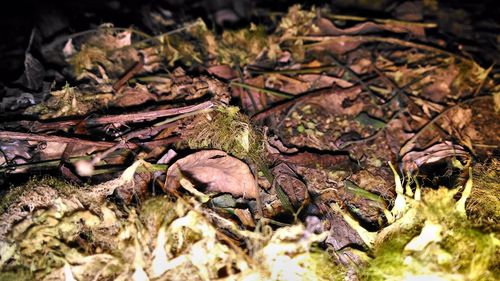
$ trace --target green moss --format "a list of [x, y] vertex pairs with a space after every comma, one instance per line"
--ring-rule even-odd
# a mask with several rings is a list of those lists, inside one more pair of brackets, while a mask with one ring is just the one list
[[414, 235], [414, 231], [408, 231], [410, 232], [398, 233], [387, 239], [373, 251], [374, 255], [374, 259], [371, 260], [367, 266], [361, 269], [360, 275], [363, 280], [386, 280], [391, 279], [395, 280], [401, 277], [406, 272], [410, 270], [405, 263], [405, 255], [403, 252], [405, 246], [411, 239]]
[[241, 159], [249, 158], [253, 160], [259, 158], [263, 148], [263, 142], [262, 138], [254, 129], [250, 123], [248, 117], [240, 113], [238, 107], [232, 107], [218, 106], [212, 115], [202, 116], [195, 121], [191, 131], [187, 137], [189, 146], [194, 149], [206, 148], [210, 148], [222, 150], [229, 154]]
[[66, 195], [71, 195], [76, 187], [65, 181], [48, 176], [41, 177], [33, 177], [29, 179], [26, 183], [20, 186], [11, 187], [0, 196], [0, 213], [5, 212], [10, 205], [15, 202], [26, 192], [34, 189], [39, 186], [49, 186]]
[[500, 161], [494, 159], [489, 163], [481, 165], [476, 165], [473, 169], [474, 184], [471, 195], [466, 204], [466, 209], [469, 216], [475, 224], [482, 228], [499, 232], [500, 230], [500, 183], [499, 181]]
[[232, 66], [239, 65], [246, 65], [253, 62], [257, 57], [268, 45], [268, 37], [264, 26], [257, 26], [252, 24], [249, 28], [246, 28], [235, 31], [224, 31], [220, 42], [218, 51], [219, 61], [222, 64], [228, 64]]
[[309, 265], [310, 271], [314, 272], [316, 277], [318, 277], [318, 280], [327, 280], [338, 281], [345, 280], [346, 271], [345, 267], [337, 264], [332, 260], [331, 256], [324, 251], [320, 249], [315, 249], [313, 248], [309, 254], [310, 258], [310, 262]]
[[3, 272], [0, 272], [0, 281], [22, 281], [26, 280], [26, 281], [30, 280], [34, 280], [32, 274], [29, 269], [23, 266], [20, 266], [16, 267], [11, 269], [11, 270]]
[[448, 264], [443, 264], [443, 267], [447, 267], [451, 270], [455, 269], [458, 272], [467, 277], [468, 280], [498, 280], [498, 275], [491, 271], [496, 268], [500, 268], [500, 258], [499, 254], [500, 246], [499, 236], [492, 233], [486, 233], [473, 227], [468, 221], [457, 221], [448, 232], [442, 243], [442, 248], [449, 253], [452, 258]]
[[[414, 224], [411, 231], [405, 231], [399, 228], [395, 231], [374, 249], [374, 258], [369, 262], [368, 266], [360, 272], [364, 280], [401, 280], [407, 278], [442, 278], [439, 280], [498, 280], [498, 269], [500, 265], [500, 241], [498, 234], [485, 232], [475, 227], [473, 222], [460, 215], [455, 209], [456, 201], [454, 197], [458, 190], [450, 190], [446, 188], [441, 188], [437, 190], [427, 190], [423, 195], [421, 203], [413, 204], [419, 219], [423, 220], [427, 223], [440, 226], [438, 233], [424, 232], [421, 224]], [[415, 247], [418, 241], [428, 241], [421, 247]], [[407, 247], [412, 240], [412, 247]]]

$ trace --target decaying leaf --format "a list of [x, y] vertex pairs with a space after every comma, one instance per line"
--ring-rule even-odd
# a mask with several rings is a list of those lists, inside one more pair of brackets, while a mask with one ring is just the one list
[[69, 64], [73, 67], [74, 72], [78, 79], [95, 77], [89, 72], [97, 69], [101, 65], [104, 69], [100, 70], [102, 78], [106, 78], [105, 76], [117, 77], [121, 75], [133, 65], [138, 59], [138, 51], [133, 48], [129, 48], [132, 42], [131, 38], [132, 32], [128, 30], [121, 32], [116, 32], [116, 29], [111, 25], [101, 25], [95, 34], [87, 38], [81, 45], [76, 53], [72, 50], [66, 50], [65, 54], [70, 55], [67, 59]]
[[166, 189], [171, 191], [177, 189], [180, 185], [180, 179], [185, 177], [199, 184], [197, 186], [205, 186], [207, 191], [214, 192], [230, 193], [235, 196], [242, 196], [246, 198], [257, 198], [257, 187], [253, 176], [248, 166], [244, 162], [233, 157], [222, 151], [216, 150], [204, 150], [192, 154], [175, 162], [167, 171], [167, 180]]
[[413, 171], [419, 167], [425, 164], [429, 164], [446, 159], [450, 160], [454, 157], [470, 159], [470, 156], [461, 146], [455, 145], [449, 142], [443, 142], [430, 147], [423, 151], [413, 151], [408, 153], [404, 156], [402, 160], [404, 169], [407, 171]]

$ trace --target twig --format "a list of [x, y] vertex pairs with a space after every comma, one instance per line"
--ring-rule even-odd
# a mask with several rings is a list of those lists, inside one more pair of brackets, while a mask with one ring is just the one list
[[268, 89], [258, 87], [247, 84], [242, 83], [233, 81], [233, 82], [230, 83], [230, 86], [234, 86], [239, 87], [244, 89], [253, 90], [267, 94], [268, 94], [279, 97], [288, 99], [292, 99], [294, 96], [289, 94], [276, 91]]
[[147, 120], [156, 119], [160, 117], [171, 116], [175, 115], [188, 113], [201, 110], [206, 109], [213, 107], [213, 103], [211, 101], [207, 101], [196, 105], [162, 110], [144, 112], [138, 113], [126, 114], [115, 116], [106, 116], [94, 119], [86, 120], [86, 123], [92, 125], [113, 123], [130, 122], [143, 121]]
[[71, 137], [67, 137], [44, 135], [39, 135], [31, 133], [25, 133], [8, 131], [0, 130], [0, 139], [34, 141], [43, 142], [70, 143], [90, 146], [94, 146], [104, 148], [109, 148], [113, 147], [122, 148], [135, 149], [141, 146], [156, 146], [170, 144], [181, 140], [181, 138], [177, 136], [157, 140], [142, 142], [133, 143], [131, 142], [121, 142], [95, 141], [85, 140], [77, 138]]
[[125, 84], [129, 80], [136, 74], [140, 72], [144, 66], [144, 59], [143, 55], [139, 52], [139, 60], [124, 76], [114, 83], [112, 87], [115, 92], [118, 92]]
[[492, 70], [494, 66], [495, 65], [491, 65], [486, 71], [484, 77], [476, 89], [473, 94], [473, 96], [476, 96], [480, 91], [484, 85], [484, 84]]
[[[13, 168], [19, 168], [30, 169], [40, 167], [56, 167], [61, 163], [61, 159], [56, 159], [52, 160], [48, 160], [33, 162], [16, 164], [12, 165], [6, 165], [0, 166], [0, 172], [5, 172]], [[71, 163], [80, 160], [86, 160], [90, 159], [90, 156], [79, 156], [75, 157], [71, 157], [66, 160]]]
[[134, 131], [133, 131], [121, 136], [120, 138], [125, 140], [128, 141], [134, 138], [144, 139], [148, 136], [153, 136], [158, 134], [159, 132], [164, 130], [168, 128], [174, 127], [179, 123], [177, 122], [171, 122], [173, 123], [168, 123], [160, 126], [154, 125], [153, 126]]
[[355, 78], [356, 82], [358, 82], [372, 97], [376, 98], [381, 99], [385, 102], [385, 98], [378, 95], [373, 91], [371, 89], [351, 68], [344, 64], [339, 61], [333, 54], [329, 53], [328, 55], [334, 62], [337, 65], [345, 71]]
[[207, 101], [200, 104], [176, 108], [151, 111], [127, 114], [106, 116], [94, 118], [50, 122], [30, 121], [23, 120], [10, 123], [13, 125], [19, 124], [33, 132], [38, 132], [46, 130], [64, 128], [82, 123], [88, 126], [92, 126], [113, 123], [121, 123], [140, 122], [155, 119], [162, 117], [172, 116], [201, 110], [210, 108], [214, 105], [211, 101]]
[[297, 96], [296, 95], [294, 99], [285, 101], [285, 102], [260, 112], [251, 117], [251, 120], [255, 122], [260, 121], [266, 118], [271, 115], [276, 114], [297, 103], [310, 98], [317, 97], [325, 95], [336, 94], [340, 91], [350, 91], [360, 88], [359, 84], [348, 88], [343, 89], [338, 87], [332, 87], [324, 88], [305, 93]]
[[[18, 132], [6, 131], [0, 130], [0, 139], [19, 140], [35, 141], [44, 142], [70, 143], [83, 145], [94, 146], [106, 148], [115, 146], [116, 144], [115, 142], [99, 141], [95, 141], [85, 140], [77, 138], [56, 136], [43, 135], [39, 135], [31, 133], [24, 133]], [[137, 148], [138, 145], [132, 144], [132, 148]]]
[[361, 36], [363, 35], [351, 36], [342, 35], [340, 36], [305, 36], [291, 37], [291, 39], [299, 39], [304, 41], [319, 42], [316, 44], [306, 45], [308, 48], [316, 46], [318, 44], [326, 44], [330, 42], [344, 41], [369, 42], [382, 42], [401, 46], [410, 48], [414, 48], [432, 52], [445, 54], [454, 57], [467, 61], [472, 62], [472, 60], [457, 54], [451, 53], [451, 52], [434, 47], [422, 44], [407, 41], [396, 38], [391, 38], [375, 36]]
[[[62, 159], [54, 159], [52, 160], [47, 160], [35, 162], [17, 164], [13, 165], [8, 165], [0, 166], [0, 172], [5, 172], [13, 168], [22, 168], [28, 170], [39, 168], [44, 168], [48, 169], [51, 168], [58, 167]], [[94, 171], [93, 175], [106, 173], [107, 172], [113, 172], [122, 171], [125, 169], [122, 167], [116, 167], [106, 168], [100, 169], [101, 166], [97, 166], [95, 171]], [[154, 171], [165, 171], [168, 167], [168, 165], [162, 164], [150, 164], [150, 168]], [[67, 159], [67, 163], [74, 163], [80, 160], [89, 160], [91, 156], [75, 156]], [[142, 171], [146, 168], [142, 167], [138, 167], [138, 171]], [[148, 172], [152, 170], [149, 168]]]
[[210, 108], [204, 108], [202, 109], [201, 109], [183, 114], [170, 118], [167, 119], [163, 121], [157, 123], [153, 126], [162, 126], [166, 124], [171, 123], [173, 122], [181, 119], [187, 117], [203, 113], [207, 113], [212, 111], [212, 109]]
[[437, 24], [436, 23], [428, 22], [417, 22], [403, 21], [391, 19], [369, 18], [361, 17], [357, 16], [345, 15], [331, 14], [327, 14], [325, 17], [336, 20], [359, 21], [369, 21], [369, 20], [380, 23], [394, 24], [406, 26], [414, 26], [426, 28], [436, 28]]
[[337, 66], [329, 65], [327, 66], [323, 66], [310, 68], [290, 69], [269, 70], [253, 69], [248, 69], [246, 70], [250, 73], [257, 74], [300, 74], [319, 73], [335, 68], [339, 67]]
[[[163, 44], [161, 40], [162, 37], [170, 35], [181, 32], [185, 30], [189, 29], [198, 25], [200, 25], [200, 21], [196, 20], [195, 22], [189, 23], [183, 26], [167, 32], [156, 36], [152, 36], [148, 35], [147, 39], [133, 43], [130, 47], [136, 47], [140, 46], [142, 44], [147, 43], [151, 41], [154, 41], [159, 45]], [[124, 47], [116, 49], [114, 50], [117, 51], [125, 47], [129, 47], [130, 46], [124, 46]]]
[[[250, 100], [255, 111], [253, 112], [258, 112], [259, 110], [259, 109], [255, 100], [253, 96], [249, 90], [244, 88], [244, 92], [246, 93]], [[239, 67], [239, 63], [237, 66], [238, 76], [240, 83], [244, 84], [243, 73], [240, 66]]]

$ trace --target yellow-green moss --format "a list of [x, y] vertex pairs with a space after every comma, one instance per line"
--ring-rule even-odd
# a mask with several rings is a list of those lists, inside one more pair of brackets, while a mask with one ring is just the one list
[[222, 106], [218, 106], [214, 112], [209, 115], [202, 116], [196, 119], [193, 123], [194, 124], [187, 137], [188, 144], [192, 149], [209, 148], [223, 150], [229, 154], [241, 159], [247, 158], [254, 159], [258, 158], [263, 150], [263, 138], [254, 129], [250, 123], [248, 117], [240, 113], [238, 108], [232, 106], [228, 107]]
[[[364, 280], [401, 280], [407, 278], [442, 278], [438, 280], [499, 280], [498, 269], [500, 265], [500, 238], [498, 233], [485, 232], [479, 229], [469, 220], [460, 215], [455, 209], [456, 201], [454, 197], [457, 191], [444, 188], [436, 190], [428, 190], [424, 192], [422, 202], [411, 206], [417, 210], [418, 218], [435, 225], [439, 225], [440, 232], [420, 249], [413, 247], [407, 247], [423, 230], [423, 225], [416, 224], [411, 231], [400, 230], [394, 232], [374, 249], [374, 258], [369, 263], [360, 273]], [[429, 238], [429, 232], [424, 237]]]
[[346, 268], [340, 265], [335, 263], [332, 258], [328, 253], [321, 249], [317, 249], [313, 248], [309, 254], [310, 260], [308, 266], [311, 272], [314, 272], [316, 277], [318, 277], [318, 280], [325, 280], [338, 281], [345, 280]]
[[495, 231], [500, 231], [500, 184], [499, 180], [500, 176], [500, 161], [495, 159], [490, 162], [482, 165], [476, 165], [473, 170], [474, 184], [471, 195], [466, 204], [467, 213], [475, 224], [487, 229], [491, 229]]
[[257, 57], [268, 45], [268, 36], [263, 26], [257, 26], [252, 24], [249, 29], [247, 28], [235, 31], [224, 31], [220, 42], [218, 51], [219, 61], [222, 64], [228, 64], [232, 66], [239, 65], [246, 65], [253, 62]]
[[386, 280], [389, 276], [396, 279], [401, 277], [408, 269], [404, 263], [405, 256], [403, 252], [404, 247], [411, 239], [415, 234], [412, 232], [401, 232], [403, 233], [398, 233], [385, 240], [386, 241], [374, 250], [374, 259], [370, 261], [368, 265], [360, 270], [360, 277], [364, 280]]

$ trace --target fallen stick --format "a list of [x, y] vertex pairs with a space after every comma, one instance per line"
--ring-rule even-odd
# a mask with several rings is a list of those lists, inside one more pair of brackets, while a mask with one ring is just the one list
[[269, 108], [262, 111], [258, 113], [251, 117], [251, 119], [254, 123], [262, 120], [272, 115], [278, 114], [297, 103], [315, 97], [336, 94], [340, 92], [348, 91], [352, 91], [360, 87], [359, 85], [356, 85], [348, 88], [332, 87], [324, 88], [302, 94], [290, 100], [285, 101], [285, 102]]
[[5, 125], [20, 125], [28, 129], [32, 132], [38, 132], [53, 129], [59, 129], [83, 123], [87, 126], [114, 123], [123, 123], [138, 122], [155, 119], [163, 117], [172, 116], [196, 111], [210, 108], [214, 105], [211, 101], [207, 101], [200, 104], [176, 108], [151, 111], [118, 115], [105, 116], [94, 118], [59, 121], [50, 122], [30, 121], [25, 120], [12, 122]]
[[95, 141], [87, 140], [71, 137], [52, 136], [46, 135], [39, 135], [31, 133], [24, 133], [8, 131], [4, 131], [0, 130], [0, 139], [33, 141], [44, 142], [70, 143], [84, 145], [95, 146], [103, 148], [109, 148], [117, 146], [117, 148], [122, 148], [135, 149], [141, 146], [154, 146], [165, 145], [173, 143], [181, 140], [180, 136], [175, 136], [162, 139], [154, 140], [150, 141], [133, 143], [131, 142], [121, 142]]

